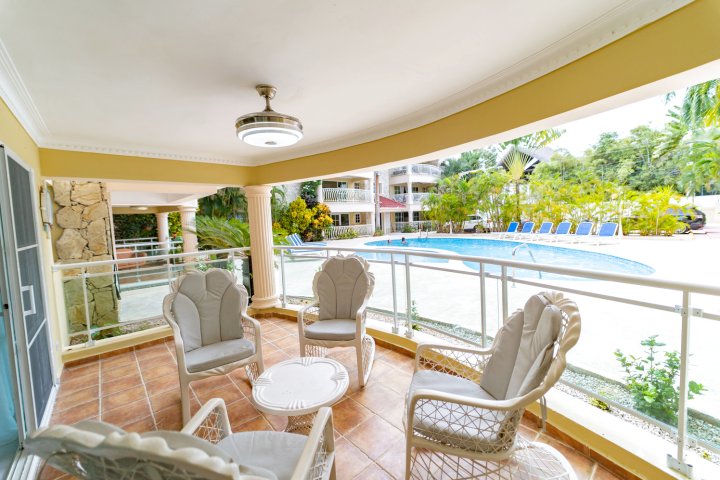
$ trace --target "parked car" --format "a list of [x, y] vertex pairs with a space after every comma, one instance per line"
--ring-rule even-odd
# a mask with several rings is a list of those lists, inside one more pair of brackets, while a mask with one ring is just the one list
[[467, 216], [462, 226], [464, 232], [485, 232], [486, 228], [484, 219], [482, 215], [473, 214]]
[[672, 208], [668, 209], [667, 213], [676, 217], [680, 221], [684, 223], [685, 227], [677, 231], [677, 233], [687, 233], [693, 230], [698, 230], [704, 228], [706, 221], [706, 215], [701, 211], [695, 207], [688, 207], [684, 208]]

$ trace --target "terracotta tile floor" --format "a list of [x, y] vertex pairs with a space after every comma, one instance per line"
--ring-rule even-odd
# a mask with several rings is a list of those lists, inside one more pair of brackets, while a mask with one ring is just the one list
[[[155, 429], [178, 430], [182, 427], [179, 390], [173, 343], [168, 341], [107, 354], [96, 360], [64, 369], [51, 423], [72, 423], [86, 419], [98, 419], [115, 424], [127, 430], [141, 432]], [[336, 432], [336, 466], [338, 479], [372, 479], [403, 478], [404, 460], [404, 437], [401, 420], [405, 393], [409, 384], [414, 361], [409, 357], [389, 349], [378, 347], [370, 381], [364, 389], [359, 389], [354, 349], [329, 349], [329, 355], [346, 366], [350, 374], [350, 387], [344, 398], [332, 407]], [[191, 384], [193, 414], [202, 402], [217, 396], [225, 400], [233, 431], [284, 429], [286, 418], [261, 413], [253, 407], [249, 399], [251, 388], [242, 368], [224, 376], [213, 377]], [[297, 327], [295, 322], [281, 319], [262, 319], [264, 341], [263, 350], [266, 367], [298, 355]], [[523, 419], [522, 435], [549, 443], [560, 450], [572, 464], [580, 480], [610, 480], [619, 478], [577, 451], [540, 432], [533, 422]], [[47, 467], [42, 474], [43, 479], [58, 478], [58, 473]]]

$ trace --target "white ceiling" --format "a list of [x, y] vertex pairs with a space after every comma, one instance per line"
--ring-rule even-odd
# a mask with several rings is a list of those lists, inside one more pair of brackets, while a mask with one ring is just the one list
[[137, 182], [107, 181], [106, 186], [110, 194], [111, 203], [113, 207], [187, 205], [196, 205], [198, 199], [215, 194], [220, 187], [207, 185], [158, 182]]
[[[441, 3], [435, 0], [263, 0], [133, 0], [119, 1], [77, 0], [0, 0], [0, 94], [40, 146], [55, 148], [250, 165], [262, 164], [360, 143], [433, 121], [495, 96], [572, 61], [684, 5], [689, 0], [523, 0], [505, 1], [453, 0]], [[301, 118], [306, 136], [298, 145], [284, 149], [260, 149], [242, 144], [235, 136], [234, 121], [239, 115], [263, 109], [254, 87], [259, 82], [278, 86], [274, 109]]]

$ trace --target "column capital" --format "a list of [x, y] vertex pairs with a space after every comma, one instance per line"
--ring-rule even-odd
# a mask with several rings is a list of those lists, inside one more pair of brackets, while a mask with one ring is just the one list
[[268, 185], [251, 185], [243, 187], [243, 189], [247, 197], [270, 197], [272, 188], [272, 186]]
[[195, 205], [182, 205], [178, 206], [178, 211], [182, 213], [194, 213], [196, 212], [198, 207]]
[[156, 218], [159, 218], [168, 217], [169, 213], [170, 212], [156, 212], [155, 214]]

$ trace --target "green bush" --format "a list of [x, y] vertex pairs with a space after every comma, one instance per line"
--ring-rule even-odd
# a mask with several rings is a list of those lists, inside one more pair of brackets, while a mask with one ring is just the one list
[[373, 234], [373, 236], [377, 237], [378, 236], [383, 236], [384, 234], [383, 230], [380, 228], [376, 228]]
[[355, 230], [350, 229], [342, 233], [337, 236], [337, 239], [351, 239], [358, 238], [358, 232]]
[[[626, 373], [625, 381], [634, 401], [634, 405], [637, 410], [665, 423], [676, 426], [677, 421], [679, 398], [679, 391], [677, 379], [680, 367], [679, 355], [677, 351], [664, 352], [664, 361], [657, 358], [660, 353], [657, 349], [666, 345], [657, 341], [657, 335], [653, 335], [640, 342], [646, 349], [645, 358], [636, 357], [632, 355], [626, 356], [619, 350], [615, 350], [615, 356], [622, 366]], [[689, 385], [688, 398], [701, 394], [704, 389], [703, 385], [690, 380]]]
[[404, 226], [401, 231], [403, 233], [412, 233], [416, 232], [416, 229], [411, 225], [413, 224], [408, 224]]

